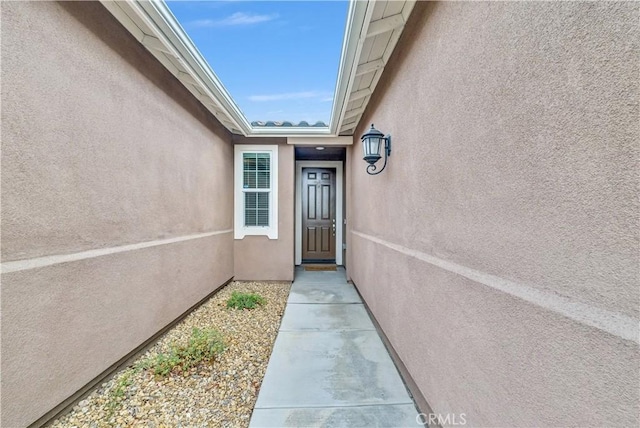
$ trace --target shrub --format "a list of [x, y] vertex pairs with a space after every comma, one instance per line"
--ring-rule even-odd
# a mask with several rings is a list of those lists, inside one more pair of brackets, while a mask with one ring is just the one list
[[198, 328], [194, 328], [187, 344], [181, 344], [171, 343], [169, 353], [159, 353], [145, 364], [146, 368], [152, 369], [155, 375], [162, 377], [166, 376], [174, 370], [178, 370], [184, 372], [195, 366], [203, 361], [213, 361], [215, 357], [224, 351], [225, 346], [221, 336], [216, 330], [210, 329], [199, 330]]
[[227, 308], [244, 309], [254, 309], [257, 305], [261, 305], [265, 304], [265, 299], [258, 294], [250, 293], [245, 293], [233, 292], [231, 297], [227, 301]]

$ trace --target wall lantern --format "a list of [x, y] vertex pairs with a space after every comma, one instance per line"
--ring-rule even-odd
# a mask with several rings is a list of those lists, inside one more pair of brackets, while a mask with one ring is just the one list
[[[374, 175], [381, 173], [387, 165], [387, 159], [390, 155], [391, 151], [391, 135], [383, 136], [385, 135], [374, 127], [373, 123], [370, 129], [361, 138], [363, 144], [364, 156], [364, 160], [370, 164], [367, 167], [367, 174]], [[384, 153], [385, 157], [383, 166], [379, 171], [375, 172], [377, 168], [376, 168], [375, 164], [381, 157], [380, 153], [381, 145], [384, 140]]]

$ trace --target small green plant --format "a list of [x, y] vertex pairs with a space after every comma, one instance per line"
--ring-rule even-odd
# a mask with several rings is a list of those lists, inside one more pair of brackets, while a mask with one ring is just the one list
[[133, 382], [133, 377], [142, 370], [152, 370], [156, 376], [163, 377], [175, 370], [185, 372], [205, 360], [211, 361], [218, 355], [224, 351], [225, 346], [221, 336], [216, 330], [194, 328], [187, 344], [183, 345], [172, 343], [167, 354], [159, 353], [155, 357], [144, 359], [124, 371], [116, 381], [114, 386], [109, 392], [105, 408], [108, 418], [112, 418], [126, 396], [126, 390]]
[[156, 355], [151, 364], [154, 374], [158, 376], [163, 377], [167, 376], [176, 367], [180, 365], [181, 361], [179, 355], [172, 350], [167, 354], [160, 353]]
[[105, 405], [107, 412], [108, 418], [114, 415], [115, 412], [125, 397], [126, 389], [133, 383], [132, 376], [137, 373], [139, 369], [135, 368], [133, 369], [128, 369], [122, 374], [109, 394], [108, 399]]
[[258, 305], [262, 305], [266, 302], [264, 298], [257, 294], [251, 293], [245, 293], [233, 292], [231, 297], [227, 301], [227, 308], [244, 309], [254, 309]]
[[155, 375], [161, 377], [167, 376], [173, 371], [178, 371], [185, 372], [203, 361], [213, 361], [215, 357], [224, 351], [225, 346], [221, 336], [216, 330], [210, 329], [201, 330], [197, 328], [194, 328], [187, 344], [180, 344], [172, 343], [168, 353], [159, 353], [143, 365], [145, 368], [153, 370]]

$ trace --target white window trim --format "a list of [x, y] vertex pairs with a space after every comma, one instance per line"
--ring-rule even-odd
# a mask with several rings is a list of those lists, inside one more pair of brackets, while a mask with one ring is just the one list
[[[242, 239], [246, 236], [253, 236], [262, 235], [266, 236], [270, 239], [278, 239], [278, 145], [234, 145], [234, 239]], [[269, 153], [271, 156], [271, 190], [269, 193], [269, 226], [244, 226], [244, 219], [243, 173], [243, 153]]]

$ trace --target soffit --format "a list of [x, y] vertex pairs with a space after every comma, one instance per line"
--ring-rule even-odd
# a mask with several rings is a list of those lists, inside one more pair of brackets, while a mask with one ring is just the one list
[[349, 9], [331, 120], [329, 126], [283, 126], [279, 123], [269, 122], [264, 124], [249, 123], [230, 95], [176, 20], [163, 0], [147, 1], [113, 1], [101, 0], [101, 2], [128, 31], [154, 56], [232, 133], [247, 136], [293, 137], [300, 136], [332, 137], [338, 135], [352, 135], [380, 78], [386, 64], [394, 49], [415, 2], [411, 0], [370, 1], [352, 0]]
[[295, 147], [295, 161], [304, 160], [318, 160], [341, 161], [345, 161], [346, 157], [346, 149], [343, 147], [325, 147], [325, 149], [320, 151], [313, 147]]
[[[340, 135], [352, 135], [359, 122], [374, 91], [388, 61], [400, 37], [411, 12], [415, 4], [415, 0], [405, 1], [390, 0], [370, 2], [365, 21], [358, 42], [358, 52], [352, 64], [348, 82], [348, 94], [343, 101], [341, 114], [338, 123], [336, 133]], [[341, 76], [341, 81], [346, 79]]]

